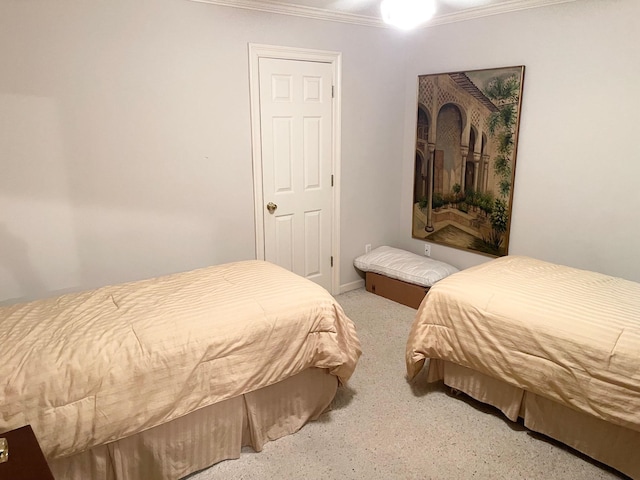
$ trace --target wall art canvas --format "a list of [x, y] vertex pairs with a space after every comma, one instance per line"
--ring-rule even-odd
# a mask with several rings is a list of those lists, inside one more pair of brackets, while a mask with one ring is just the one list
[[524, 66], [499, 68], [418, 76], [418, 92], [412, 233], [414, 238], [495, 257], [507, 255], [508, 251], [515, 173], [517, 145], [524, 75]]

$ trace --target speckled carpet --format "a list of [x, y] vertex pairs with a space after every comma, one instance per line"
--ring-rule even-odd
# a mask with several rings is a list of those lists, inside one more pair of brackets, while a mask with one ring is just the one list
[[190, 476], [188, 480], [239, 479], [324, 479], [510, 479], [619, 479], [623, 476], [547, 438], [530, 432], [521, 425], [508, 421], [499, 411], [463, 396], [451, 395], [442, 384], [428, 384], [419, 381], [413, 386], [406, 381], [404, 359], [405, 345], [415, 310], [358, 289], [335, 297], [356, 325], [364, 353], [348, 386], [340, 388], [331, 409], [314, 422], [309, 423], [296, 433], [266, 444], [262, 452], [256, 453], [246, 447], [239, 459], [225, 461]]

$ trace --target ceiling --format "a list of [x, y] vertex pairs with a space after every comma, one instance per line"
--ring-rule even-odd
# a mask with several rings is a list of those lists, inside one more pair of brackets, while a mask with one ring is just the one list
[[[289, 0], [285, 1], [267, 0], [193, 0], [201, 2], [254, 10], [340, 22], [372, 26], [387, 27], [380, 18], [380, 0]], [[436, 16], [425, 25], [434, 25], [457, 22], [481, 17], [526, 9], [576, 1], [577, 0], [437, 0]]]

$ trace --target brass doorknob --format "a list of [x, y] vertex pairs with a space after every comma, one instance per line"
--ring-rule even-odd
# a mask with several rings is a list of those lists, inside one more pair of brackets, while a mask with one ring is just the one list
[[266, 207], [269, 212], [269, 213], [273, 213], [277, 208], [277, 205], [272, 202], [269, 202]]

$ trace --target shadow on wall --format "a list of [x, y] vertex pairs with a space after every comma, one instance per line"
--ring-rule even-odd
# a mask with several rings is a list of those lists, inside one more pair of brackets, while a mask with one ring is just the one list
[[[45, 289], [44, 285], [30, 261], [29, 254], [29, 249], [26, 241], [12, 233], [5, 224], [0, 223], [0, 258], [0, 267], [5, 268], [14, 279], [21, 293], [28, 292], [35, 296], [40, 296], [45, 293]], [[3, 298], [8, 292], [0, 292], [0, 305], [10, 298]], [[7, 303], [13, 303], [22, 299], [17, 298]]]

